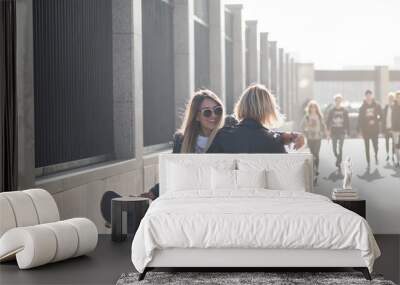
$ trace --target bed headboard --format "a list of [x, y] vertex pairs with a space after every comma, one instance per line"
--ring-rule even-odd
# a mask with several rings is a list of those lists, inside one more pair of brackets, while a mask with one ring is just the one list
[[299, 169], [301, 166], [301, 171], [304, 171], [304, 189], [308, 192], [313, 192], [313, 161], [311, 153], [290, 153], [288, 154], [161, 154], [159, 160], [159, 172], [160, 194], [161, 195], [167, 191], [168, 179], [168, 170], [171, 171], [171, 165], [182, 165], [186, 167], [198, 167], [196, 166], [206, 167], [210, 166], [210, 176], [211, 174], [211, 168], [225, 166], [234, 169], [240, 169], [245, 168], [249, 169], [266, 168], [274, 168], [279, 170], [285, 175], [292, 170]]

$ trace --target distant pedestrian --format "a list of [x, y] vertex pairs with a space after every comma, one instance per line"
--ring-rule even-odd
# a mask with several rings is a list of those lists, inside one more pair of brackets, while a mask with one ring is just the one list
[[[383, 112], [382, 125], [382, 129], [385, 137], [386, 155], [386, 161], [390, 161], [390, 154], [393, 162], [394, 162], [395, 145], [394, 144], [392, 129], [393, 107], [395, 103], [395, 96], [393, 93], [389, 93], [387, 97], [388, 101], [388, 102], [384, 108]], [[390, 153], [390, 145], [392, 146], [392, 150]], [[390, 144], [390, 143], [390, 139], [392, 143]]]
[[392, 134], [395, 147], [395, 151], [397, 160], [396, 167], [400, 168], [400, 90], [396, 92], [395, 99], [395, 104], [393, 105], [392, 122]]
[[343, 98], [342, 94], [336, 94], [334, 97], [335, 106], [329, 111], [327, 121], [328, 134], [332, 139], [332, 144], [333, 152], [336, 158], [336, 162], [335, 163], [336, 167], [340, 170], [341, 166], [343, 151], [343, 147], [345, 138], [349, 133], [349, 115], [347, 110], [342, 106]]
[[305, 114], [301, 122], [301, 128], [306, 137], [308, 146], [313, 156], [314, 161], [314, 165], [315, 175], [314, 184], [316, 184], [319, 173], [319, 154], [321, 145], [321, 141], [323, 137], [327, 134], [327, 130], [319, 104], [314, 100], [310, 100], [305, 109]]
[[364, 101], [359, 111], [358, 124], [358, 130], [360, 131], [365, 143], [365, 150], [368, 167], [370, 166], [370, 142], [371, 140], [374, 149], [375, 159], [376, 164], [379, 164], [378, 157], [378, 146], [379, 126], [382, 114], [381, 106], [375, 101], [373, 93], [371, 90], [366, 90]]

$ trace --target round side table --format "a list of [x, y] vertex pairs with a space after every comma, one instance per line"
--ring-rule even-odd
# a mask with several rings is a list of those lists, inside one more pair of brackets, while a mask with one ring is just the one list
[[144, 216], [149, 206], [150, 201], [148, 198], [138, 197], [131, 197], [124, 197], [116, 198], [112, 199], [111, 204], [111, 215], [112, 237], [112, 241], [124, 241], [128, 234], [135, 234], [139, 226], [141, 220]]

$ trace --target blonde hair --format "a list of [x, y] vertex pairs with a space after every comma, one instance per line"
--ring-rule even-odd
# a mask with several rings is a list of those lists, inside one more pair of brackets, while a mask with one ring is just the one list
[[310, 111], [311, 107], [315, 107], [316, 108], [316, 112], [319, 118], [322, 119], [323, 119], [323, 115], [320, 108], [319, 104], [314, 100], [310, 100], [312, 101], [309, 101], [305, 109], [306, 115], [310, 115]]
[[236, 104], [234, 110], [234, 112], [239, 121], [249, 118], [257, 121], [264, 125], [269, 126], [277, 126], [283, 121], [283, 117], [276, 102], [275, 98], [265, 86], [260, 84], [253, 84], [248, 87], [243, 93]]
[[337, 95], [336, 93], [333, 97], [334, 100], [338, 99], [339, 97], [342, 101], [343, 99], [343, 95], [339, 93]]
[[219, 129], [223, 127], [225, 112], [222, 101], [211, 91], [206, 89], [204, 89], [196, 92], [191, 98], [186, 106], [184, 117], [181, 127], [178, 131], [183, 134], [183, 140], [181, 149], [181, 153], [194, 153], [197, 138], [200, 133], [201, 129], [200, 122], [196, 120], [198, 112], [200, 111], [200, 107], [202, 103], [205, 99], [210, 99], [217, 103], [217, 105], [221, 107], [223, 111], [219, 122], [216, 127], [211, 133], [208, 139], [208, 142], [205, 150], [207, 150], [214, 138]]

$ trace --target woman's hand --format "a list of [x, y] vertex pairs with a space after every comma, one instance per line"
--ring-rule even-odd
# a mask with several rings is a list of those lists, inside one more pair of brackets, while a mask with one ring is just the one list
[[330, 139], [330, 132], [328, 131], [327, 130], [325, 135], [327, 140], [329, 141]]
[[294, 141], [294, 149], [297, 150], [303, 147], [305, 143], [305, 139], [303, 135], [304, 134], [298, 133], [293, 133], [295, 136], [293, 143]]
[[304, 137], [301, 133], [291, 132], [292, 133], [284, 132], [286, 133], [282, 133], [282, 138], [283, 142], [285, 145], [293, 143], [294, 144], [294, 148], [295, 150], [299, 149], [304, 146], [305, 142], [305, 138]]

